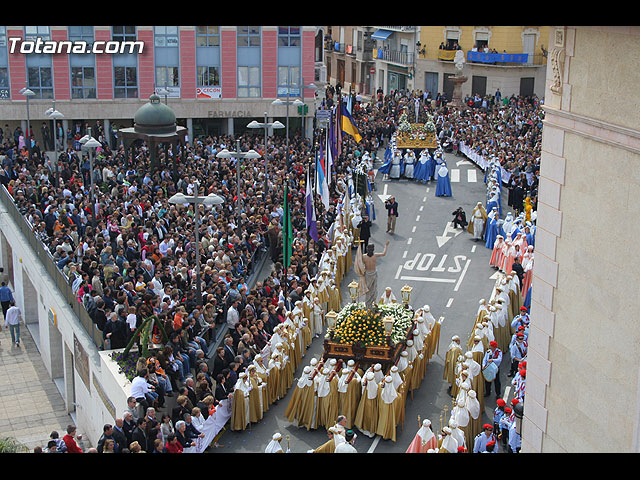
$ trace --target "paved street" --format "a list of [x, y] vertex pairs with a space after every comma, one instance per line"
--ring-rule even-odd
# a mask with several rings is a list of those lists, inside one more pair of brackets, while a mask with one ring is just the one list
[[[400, 289], [406, 284], [413, 287], [411, 304], [415, 309], [428, 304], [435, 318], [444, 317], [439, 350], [427, 368], [427, 373], [419, 390], [407, 401], [404, 427], [398, 427], [396, 442], [358, 435], [356, 446], [359, 452], [394, 453], [404, 452], [418, 430], [418, 414], [422, 419], [429, 418], [435, 432], [440, 429], [440, 417], [445, 406], [451, 411], [452, 398], [447, 393], [447, 385], [442, 379], [445, 353], [451, 337], [457, 333], [466, 344], [478, 307], [478, 301], [490, 295], [494, 282], [490, 277], [496, 272], [489, 265], [490, 251], [480, 242], [474, 242], [468, 232], [448, 228], [454, 210], [461, 205], [469, 217], [476, 203], [485, 199], [485, 186], [482, 172], [470, 162], [449, 153], [446, 157], [451, 174], [453, 198], [435, 197], [435, 181], [425, 185], [407, 180], [382, 181], [379, 174], [376, 179], [375, 203], [376, 217], [372, 231], [372, 239], [376, 252], [382, 251], [386, 239], [390, 241], [388, 255], [378, 261], [378, 296], [388, 285], [400, 300]], [[287, 397], [272, 406], [262, 422], [251, 426], [251, 431], [239, 432], [225, 431], [219, 441], [226, 446], [215, 452], [262, 452], [275, 431], [290, 437], [291, 452], [300, 453], [321, 445], [327, 438], [324, 430], [311, 431], [291, 425], [283, 416], [293, 388]], [[394, 195], [399, 204], [399, 215], [394, 236], [386, 233], [386, 213], [383, 200], [386, 195]], [[313, 356], [320, 357], [322, 353], [322, 338], [316, 338], [303, 360], [303, 366], [307, 366]], [[486, 420], [489, 420], [496, 399], [494, 395], [486, 399]], [[349, 298], [346, 286], [355, 276], [352, 270], [343, 282], [343, 299]], [[503, 389], [508, 384], [505, 365], [501, 368]], [[301, 366], [296, 373], [296, 379], [301, 373]]]

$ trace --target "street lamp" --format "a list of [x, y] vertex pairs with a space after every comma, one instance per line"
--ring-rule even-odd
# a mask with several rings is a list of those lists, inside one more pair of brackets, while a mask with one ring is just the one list
[[95, 203], [93, 179], [93, 173], [94, 165], [93, 161], [95, 152], [97, 148], [102, 146], [101, 143], [91, 136], [91, 129], [89, 128], [89, 133], [83, 137], [80, 141], [83, 150], [88, 152], [90, 161], [89, 181], [90, 189], [90, 196], [92, 216], [92, 225], [95, 229], [97, 210], [95, 207]]
[[30, 121], [29, 106], [29, 102], [30, 98], [36, 95], [34, 92], [26, 87], [24, 87], [18, 92], [26, 97], [26, 103], [27, 125], [27, 142], [28, 156], [29, 160], [31, 159], [32, 151], [30, 135], [31, 133]]
[[206, 205], [210, 206], [223, 204], [225, 200], [222, 197], [212, 193], [205, 196], [200, 196], [196, 194], [195, 196], [188, 196], [181, 193], [177, 193], [168, 199], [170, 204], [181, 205], [194, 204], [195, 210], [194, 222], [195, 226], [195, 239], [196, 261], [196, 285], [197, 303], [200, 308], [202, 305], [202, 296], [200, 266], [200, 256], [199, 245], [200, 241], [199, 232], [199, 205]]
[[264, 122], [258, 122], [254, 120], [247, 125], [248, 128], [256, 129], [257, 128], [264, 128], [264, 164], [265, 172], [264, 189], [265, 199], [268, 189], [268, 181], [267, 183], [268, 176], [267, 153], [267, 128], [273, 128], [280, 129], [285, 127], [281, 122], [277, 121], [269, 123], [267, 121], [267, 111], [264, 114]]
[[240, 173], [240, 159], [256, 159], [261, 157], [259, 153], [252, 149], [246, 152], [240, 152], [240, 141], [238, 138], [237, 143], [237, 152], [232, 152], [225, 148], [216, 154], [216, 158], [236, 158], [237, 182], [236, 192], [237, 198], [237, 210], [238, 222], [240, 217], [240, 192], [241, 194], [240, 185], [241, 178]]
[[289, 105], [300, 106], [305, 104], [301, 100], [296, 98], [294, 101], [277, 99], [272, 102], [272, 105], [279, 106], [286, 105], [286, 148], [285, 152], [286, 158], [286, 164], [288, 168], [289, 162]]
[[55, 161], [55, 165], [56, 177], [55, 184], [56, 188], [59, 187], [59, 173], [58, 154], [57, 133], [56, 120], [63, 118], [65, 117], [62, 113], [55, 109], [55, 100], [54, 102], [54, 106], [46, 111], [45, 114], [48, 117], [52, 119], [54, 131], [54, 143]]
[[514, 415], [515, 419], [515, 426], [516, 424], [515, 430], [518, 435], [522, 435], [522, 422], [524, 414], [524, 406], [522, 400], [513, 406]]

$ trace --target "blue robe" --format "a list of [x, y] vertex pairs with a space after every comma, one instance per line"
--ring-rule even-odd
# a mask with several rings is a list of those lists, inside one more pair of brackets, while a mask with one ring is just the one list
[[497, 217], [492, 219], [491, 219], [485, 230], [484, 241], [485, 239], [485, 244], [486, 248], [493, 249], [496, 238], [498, 234], [498, 221]]
[[389, 174], [391, 167], [392, 159], [392, 155], [391, 150], [388, 146], [385, 152], [385, 161], [383, 165], [378, 169], [378, 172], [380, 172], [384, 174]]
[[524, 236], [526, 236], [527, 244], [533, 246], [535, 246], [535, 235], [531, 233], [529, 233]]
[[421, 155], [418, 159], [415, 165], [414, 170], [414, 179], [423, 183], [423, 184], [427, 182], [428, 178], [427, 179], [428, 169], [428, 164], [430, 157], [428, 154], [424, 156]]
[[532, 286], [530, 286], [527, 291], [523, 305], [524, 306], [528, 309], [530, 309], [531, 300]]
[[443, 177], [440, 173], [440, 171], [443, 167], [439, 166], [437, 172], [437, 180], [436, 191], [435, 196], [452, 196], [451, 182], [450, 181], [449, 172], [446, 168], [446, 164], [442, 164], [446, 170], [446, 173]]
[[430, 156], [429, 156], [426, 164], [427, 176], [427, 180], [429, 181], [435, 178], [436, 174], [436, 161]]

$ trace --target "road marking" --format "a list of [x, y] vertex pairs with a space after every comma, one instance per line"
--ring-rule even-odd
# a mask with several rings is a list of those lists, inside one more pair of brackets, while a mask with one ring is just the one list
[[[454, 279], [447, 279], [428, 277], [406, 276], [402, 276], [398, 278], [403, 280], [422, 281], [426, 282], [447, 283], [454, 283], [457, 281]], [[396, 279], [398, 279], [397, 276]]]
[[503, 401], [504, 399], [506, 403], [506, 401], [509, 396], [511, 388], [511, 386], [507, 386], [505, 389], [505, 394], [504, 392]]
[[423, 211], [424, 207], [425, 206], [420, 206], [419, 211]]
[[476, 249], [476, 245], [473, 245], [471, 249], [471, 252], [474, 253]]
[[453, 302], [454, 298], [450, 298], [447, 303], [446, 308], [449, 308]]
[[402, 256], [403, 259], [406, 258], [408, 252], [406, 249], [403, 254], [403, 258]]
[[376, 436], [374, 440], [367, 453], [373, 453], [376, 447], [379, 442], [381, 437], [380, 436]]
[[454, 291], [458, 291], [460, 285], [465, 275], [471, 261], [469, 258], [466, 263], [455, 287], [454, 286]]
[[452, 169], [451, 172], [451, 182], [459, 182], [460, 180], [460, 170], [458, 169]]
[[473, 183], [477, 182], [476, 170], [474, 169], [471, 169], [467, 170], [467, 180], [469, 183]]
[[416, 226], [413, 226], [412, 231], [412, 233], [415, 233], [416, 229]]
[[416, 220], [414, 221], [419, 222], [420, 220], [420, 215], [417, 215]]
[[383, 194], [378, 194], [379, 197], [381, 201], [385, 202], [391, 195], [389, 195], [387, 194], [388, 184], [386, 184], [384, 185]]
[[412, 239], [413, 238], [409, 237], [407, 243], [407, 245], [410, 245], [412, 243]]
[[403, 266], [401, 263], [398, 267], [395, 277], [396, 281], [398, 279]]

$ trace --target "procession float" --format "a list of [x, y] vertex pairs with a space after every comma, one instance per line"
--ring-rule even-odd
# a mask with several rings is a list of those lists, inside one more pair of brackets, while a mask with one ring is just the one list
[[436, 127], [432, 117], [429, 114], [425, 123], [410, 123], [406, 112], [403, 112], [400, 117], [396, 134], [396, 147], [402, 149], [434, 149], [438, 147], [438, 142], [436, 134]]
[[389, 367], [395, 363], [400, 353], [405, 347], [406, 341], [412, 337], [412, 333], [415, 327], [415, 313], [408, 303], [411, 291], [411, 287], [406, 286], [402, 288], [403, 303], [379, 304], [374, 304], [368, 307], [362, 302], [356, 302], [358, 283], [351, 283], [349, 287], [353, 302], [347, 304], [338, 312], [329, 311], [325, 316], [327, 321], [327, 331], [324, 343], [324, 357], [345, 361], [354, 360], [361, 364], [379, 363]]

